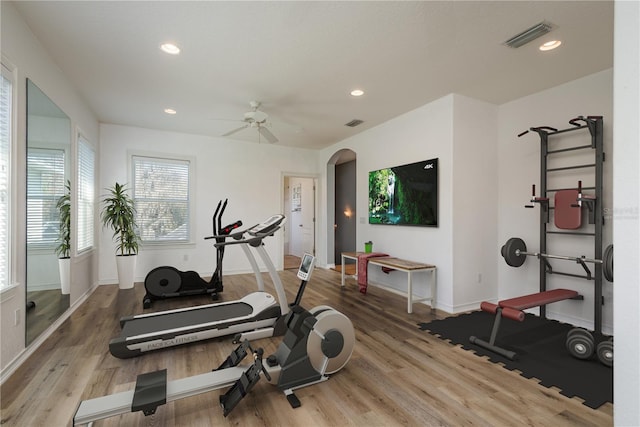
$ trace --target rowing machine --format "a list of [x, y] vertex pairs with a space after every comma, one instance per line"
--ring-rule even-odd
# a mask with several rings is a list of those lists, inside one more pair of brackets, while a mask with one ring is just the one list
[[[231, 412], [258, 381], [261, 373], [271, 383], [283, 391], [293, 408], [301, 405], [294, 393], [295, 389], [325, 381], [332, 374], [343, 368], [351, 357], [355, 341], [353, 325], [345, 315], [327, 306], [320, 306], [308, 311], [299, 305], [307, 280], [302, 280], [296, 299], [286, 317], [287, 331], [276, 352], [263, 363], [261, 349], [252, 350], [247, 340], [243, 341], [215, 371], [169, 382], [166, 382], [167, 369], [139, 375], [135, 389], [110, 395], [82, 401], [79, 405], [73, 418], [73, 425], [82, 425], [113, 416], [130, 412], [141, 411], [146, 415], [154, 414], [159, 406], [172, 401], [231, 386], [227, 392], [220, 396], [220, 402], [225, 418]], [[313, 256], [306, 254], [299, 270], [310, 274], [313, 268]], [[249, 366], [238, 366], [250, 351], [255, 359]]]

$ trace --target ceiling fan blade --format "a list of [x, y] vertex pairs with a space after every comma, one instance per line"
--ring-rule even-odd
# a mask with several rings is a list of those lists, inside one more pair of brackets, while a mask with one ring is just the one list
[[267, 139], [269, 143], [275, 143], [279, 141], [266, 127], [262, 126], [258, 127], [258, 131], [261, 135]]
[[241, 127], [230, 131], [222, 135], [224, 137], [232, 135], [240, 131], [249, 127], [249, 125], [248, 124]]

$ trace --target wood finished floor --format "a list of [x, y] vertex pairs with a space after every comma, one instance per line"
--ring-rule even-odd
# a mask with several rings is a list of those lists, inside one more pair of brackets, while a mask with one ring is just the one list
[[[595, 411], [583, 405], [579, 399], [562, 396], [558, 390], [541, 387], [535, 379], [526, 379], [418, 329], [417, 324], [434, 318], [427, 306], [416, 304], [413, 314], [407, 314], [405, 298], [371, 286], [366, 296], [359, 293], [352, 279], [344, 289], [340, 288], [340, 273], [317, 268], [303, 298], [303, 306], [329, 305], [349, 316], [356, 330], [356, 345], [351, 361], [326, 382], [298, 390], [302, 407], [292, 410], [283, 394], [265, 381], [260, 381], [228, 417], [224, 418], [217, 402], [220, 390], [163, 405], [151, 418], [135, 412], [94, 424], [98, 426], [461, 426], [607, 426], [613, 424], [613, 405], [608, 404]], [[6, 426], [68, 426], [80, 400], [134, 388], [137, 374], [167, 367], [169, 381], [206, 372], [216, 367], [234, 347], [229, 337], [154, 352], [135, 359], [120, 360], [110, 355], [107, 342], [119, 333], [118, 319], [122, 316], [142, 312], [143, 285], [137, 284], [134, 290], [119, 291], [117, 286], [100, 286], [90, 297], [1, 387], [1, 425]], [[253, 275], [226, 276], [221, 300], [236, 299], [255, 289]], [[211, 302], [207, 296], [155, 302], [152, 311]], [[293, 270], [280, 272], [289, 299], [293, 299], [299, 283]], [[278, 347], [279, 337], [255, 341], [269, 355]]]
[[31, 301], [35, 303], [35, 307], [27, 308], [26, 319], [26, 342], [30, 343], [34, 340], [45, 330], [63, 313], [70, 307], [70, 295], [64, 294], [59, 290], [50, 290], [27, 292], [27, 301]]

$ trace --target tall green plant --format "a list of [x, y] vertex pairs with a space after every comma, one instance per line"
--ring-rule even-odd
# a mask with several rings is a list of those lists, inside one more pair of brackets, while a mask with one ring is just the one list
[[134, 255], [138, 253], [138, 244], [140, 239], [137, 233], [137, 225], [135, 221], [136, 212], [133, 199], [127, 193], [126, 184], [122, 185], [116, 182], [112, 188], [107, 189], [109, 193], [102, 199], [103, 207], [101, 213], [101, 218], [103, 226], [113, 229], [113, 237], [117, 244], [116, 252], [120, 255]]
[[55, 249], [55, 251], [59, 258], [70, 258], [70, 252], [71, 226], [70, 224], [71, 210], [71, 197], [70, 182], [68, 179], [65, 185], [65, 194], [60, 197], [57, 201], [56, 206], [59, 216], [59, 232], [57, 240], [58, 244]]

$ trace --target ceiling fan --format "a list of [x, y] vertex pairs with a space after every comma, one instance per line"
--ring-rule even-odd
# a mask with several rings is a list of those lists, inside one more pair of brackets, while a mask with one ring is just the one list
[[244, 113], [244, 117], [241, 121], [245, 123], [244, 125], [228, 132], [221, 136], [229, 136], [248, 128], [256, 128], [260, 137], [261, 136], [265, 138], [270, 143], [275, 143], [279, 141], [278, 138], [266, 127], [270, 124], [268, 121], [268, 115], [259, 109], [261, 103], [257, 101], [251, 101], [250, 104], [252, 111]]

